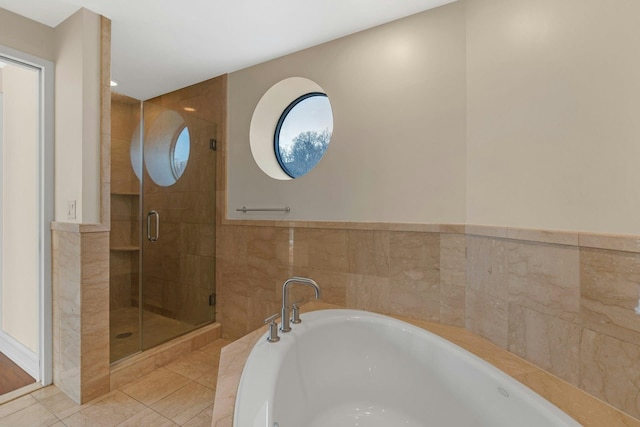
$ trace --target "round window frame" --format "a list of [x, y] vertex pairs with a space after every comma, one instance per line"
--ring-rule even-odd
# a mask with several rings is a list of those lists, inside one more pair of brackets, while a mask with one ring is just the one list
[[281, 114], [276, 125], [273, 139], [275, 156], [279, 165], [283, 172], [293, 179], [296, 179], [307, 174], [316, 167], [317, 163], [310, 169], [305, 172], [304, 174], [296, 176], [289, 171], [281, 157], [279, 145], [279, 140], [281, 129], [289, 113], [300, 103], [307, 99], [318, 96], [324, 97], [328, 99], [328, 95], [323, 92], [315, 91], [300, 96], [290, 103]]
[[313, 92], [326, 93], [331, 106], [331, 94], [317, 83], [307, 78], [301, 77], [289, 77], [275, 83], [264, 93], [255, 106], [250, 122], [249, 133], [249, 146], [252, 157], [257, 167], [270, 178], [281, 181], [288, 181], [294, 179], [284, 172], [276, 157], [274, 147], [274, 132], [277, 121], [284, 110], [292, 101], [305, 94]]

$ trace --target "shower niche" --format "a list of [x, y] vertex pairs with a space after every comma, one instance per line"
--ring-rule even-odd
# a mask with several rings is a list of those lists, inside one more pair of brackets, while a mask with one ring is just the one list
[[148, 349], [215, 321], [216, 160], [215, 142], [217, 138], [218, 126], [224, 115], [224, 79], [216, 78], [144, 102], [112, 92], [111, 113], [111, 215], [110, 261], [110, 362], [114, 362]]

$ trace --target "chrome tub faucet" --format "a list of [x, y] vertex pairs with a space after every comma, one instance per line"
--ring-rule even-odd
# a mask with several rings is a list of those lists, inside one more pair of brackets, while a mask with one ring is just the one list
[[[283, 302], [281, 314], [281, 326], [280, 330], [283, 332], [287, 332], [291, 331], [290, 322], [291, 321], [290, 317], [289, 296], [288, 294], [290, 285], [295, 284], [300, 284], [314, 288], [316, 300], [321, 298], [321, 290], [317, 283], [312, 279], [301, 277], [291, 277], [284, 282], [282, 289], [282, 300]], [[299, 319], [296, 315], [296, 323], [299, 323]]]

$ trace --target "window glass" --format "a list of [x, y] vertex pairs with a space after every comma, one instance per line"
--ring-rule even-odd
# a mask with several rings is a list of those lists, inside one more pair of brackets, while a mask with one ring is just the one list
[[182, 175], [186, 167], [189, 158], [190, 148], [190, 135], [187, 127], [185, 126], [178, 136], [172, 150], [171, 163], [172, 170], [175, 180], [179, 179]]
[[[132, 138], [130, 151], [131, 161], [135, 172], [140, 180], [142, 169], [140, 161], [141, 155], [144, 160], [144, 164], [151, 180], [159, 186], [170, 186], [176, 183], [184, 173], [188, 162], [190, 151], [190, 134], [185, 122], [177, 112], [170, 110], [166, 110], [154, 117], [148, 130], [142, 139], [140, 133], [140, 127], [138, 126]], [[143, 154], [141, 148], [141, 141], [143, 141]]]
[[277, 123], [274, 140], [276, 157], [283, 171], [293, 178], [297, 178], [306, 174], [316, 166], [327, 150], [333, 132], [333, 117], [330, 103], [326, 94], [318, 92], [312, 92], [304, 95], [296, 99], [285, 109]]

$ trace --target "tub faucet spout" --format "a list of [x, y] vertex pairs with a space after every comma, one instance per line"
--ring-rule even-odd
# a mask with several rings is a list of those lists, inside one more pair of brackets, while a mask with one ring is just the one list
[[321, 290], [317, 283], [312, 279], [301, 277], [291, 277], [284, 282], [282, 289], [282, 300], [283, 302], [281, 316], [281, 332], [287, 332], [291, 331], [290, 322], [290, 317], [289, 296], [288, 294], [290, 285], [294, 284], [299, 284], [309, 286], [313, 288], [315, 292], [315, 299], [321, 299]]

